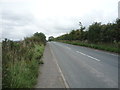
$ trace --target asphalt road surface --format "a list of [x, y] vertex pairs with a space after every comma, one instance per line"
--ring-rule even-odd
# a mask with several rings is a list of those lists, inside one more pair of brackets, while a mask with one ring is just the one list
[[70, 88], [118, 88], [118, 55], [116, 54], [111, 53], [99, 50], [89, 48], [78, 46], [67, 44], [62, 43], [58, 42], [48, 42], [49, 45], [53, 53], [60, 68], [64, 76], [65, 81], [66, 81]]

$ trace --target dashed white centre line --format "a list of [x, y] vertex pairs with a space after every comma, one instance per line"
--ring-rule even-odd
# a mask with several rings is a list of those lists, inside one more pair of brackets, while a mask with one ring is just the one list
[[76, 51], [76, 52], [88, 57], [93, 59], [97, 61], [101, 61], [100, 60], [89, 55], [83, 53], [79, 51]]
[[72, 49], [68, 47], [67, 47], [66, 48], [70, 50]]
[[112, 54], [110, 55], [117, 56], [119, 55]]

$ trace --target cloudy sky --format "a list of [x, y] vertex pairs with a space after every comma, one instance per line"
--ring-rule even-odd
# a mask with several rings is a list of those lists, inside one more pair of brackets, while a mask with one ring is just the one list
[[118, 1], [120, 0], [0, 0], [0, 28], [1, 26], [0, 30], [3, 30], [0, 33], [2, 35], [2, 39], [4, 38], [8, 38], [14, 40], [20, 40], [24, 38], [24, 37], [31, 36], [33, 33], [38, 32], [43, 32], [47, 37], [51, 36], [55, 36], [55, 37], [71, 31], [73, 29], [78, 29], [79, 27], [79, 22], [80, 20], [85, 27], [86, 25], [86, 27], [94, 22], [101, 22], [103, 23], [114, 22], [118, 16]]

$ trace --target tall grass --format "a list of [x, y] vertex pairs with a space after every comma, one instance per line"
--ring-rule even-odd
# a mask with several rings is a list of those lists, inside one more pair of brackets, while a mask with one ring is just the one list
[[33, 87], [34, 83], [35, 84], [37, 76], [38, 67], [39, 65], [37, 61], [36, 60], [28, 61], [27, 62], [23, 60], [24, 61], [19, 61], [14, 63], [13, 65], [13, 63], [9, 63], [9, 64], [8, 68], [9, 67], [7, 71], [8, 71], [7, 75], [8, 74], [5, 80], [6, 80], [6, 83], [2, 83], [5, 84], [3, 88], [5, 87], [6, 88], [29, 88]]
[[3, 71], [2, 86], [4, 88], [33, 88], [36, 83], [38, 75], [38, 71], [40, 63], [41, 64], [43, 64], [43, 60], [42, 62], [41, 58], [43, 54], [44, 49], [44, 45], [43, 44], [27, 42], [27, 44], [24, 42], [16, 42], [10, 41], [6, 41], [2, 44], [4, 45], [3, 48], [3, 69], [2, 73]]

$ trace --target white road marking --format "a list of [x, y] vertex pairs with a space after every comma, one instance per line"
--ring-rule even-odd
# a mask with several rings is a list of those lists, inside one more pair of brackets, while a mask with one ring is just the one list
[[97, 51], [99, 50], [94, 50]]
[[70, 50], [72, 49], [70, 47], [59, 44], [56, 44], [59, 46], [66, 49], [66, 48]]
[[70, 50], [72, 49], [69, 47], [65, 47]]
[[97, 61], [101, 61], [100, 60], [91, 56], [78, 51], [76, 51], [76, 52], [88, 57], [93, 59]]
[[50, 48], [52, 54], [54, 58], [54, 60], [57, 66], [62, 78], [66, 88], [70, 88], [65, 78], [59, 65], [58, 64], [58, 63], [54, 54], [52, 48], [51, 50], [51, 45]]
[[112, 54], [110, 55], [117, 56], [119, 55]]
[[52, 42], [55, 43], [57, 42]]
[[[118, 54], [112, 54], [108, 52], [101, 52], [109, 55], [118, 56]], [[81, 45], [81, 48], [88, 49], [88, 47], [82, 47]], [[99, 49], [95, 49], [97, 50], [93, 50], [96, 51], [101, 51]], [[69, 49], [72, 49], [68, 47], [66, 47]], [[54, 42], [52, 43], [56, 43], [58, 42]], [[61, 45], [63, 47], [65, 46], [63, 46]], [[90, 49], [92, 49], [91, 47]], [[68, 43], [68, 45], [69, 45], [69, 44]], [[60, 45], [59, 45], [59, 46], [60, 46]]]

